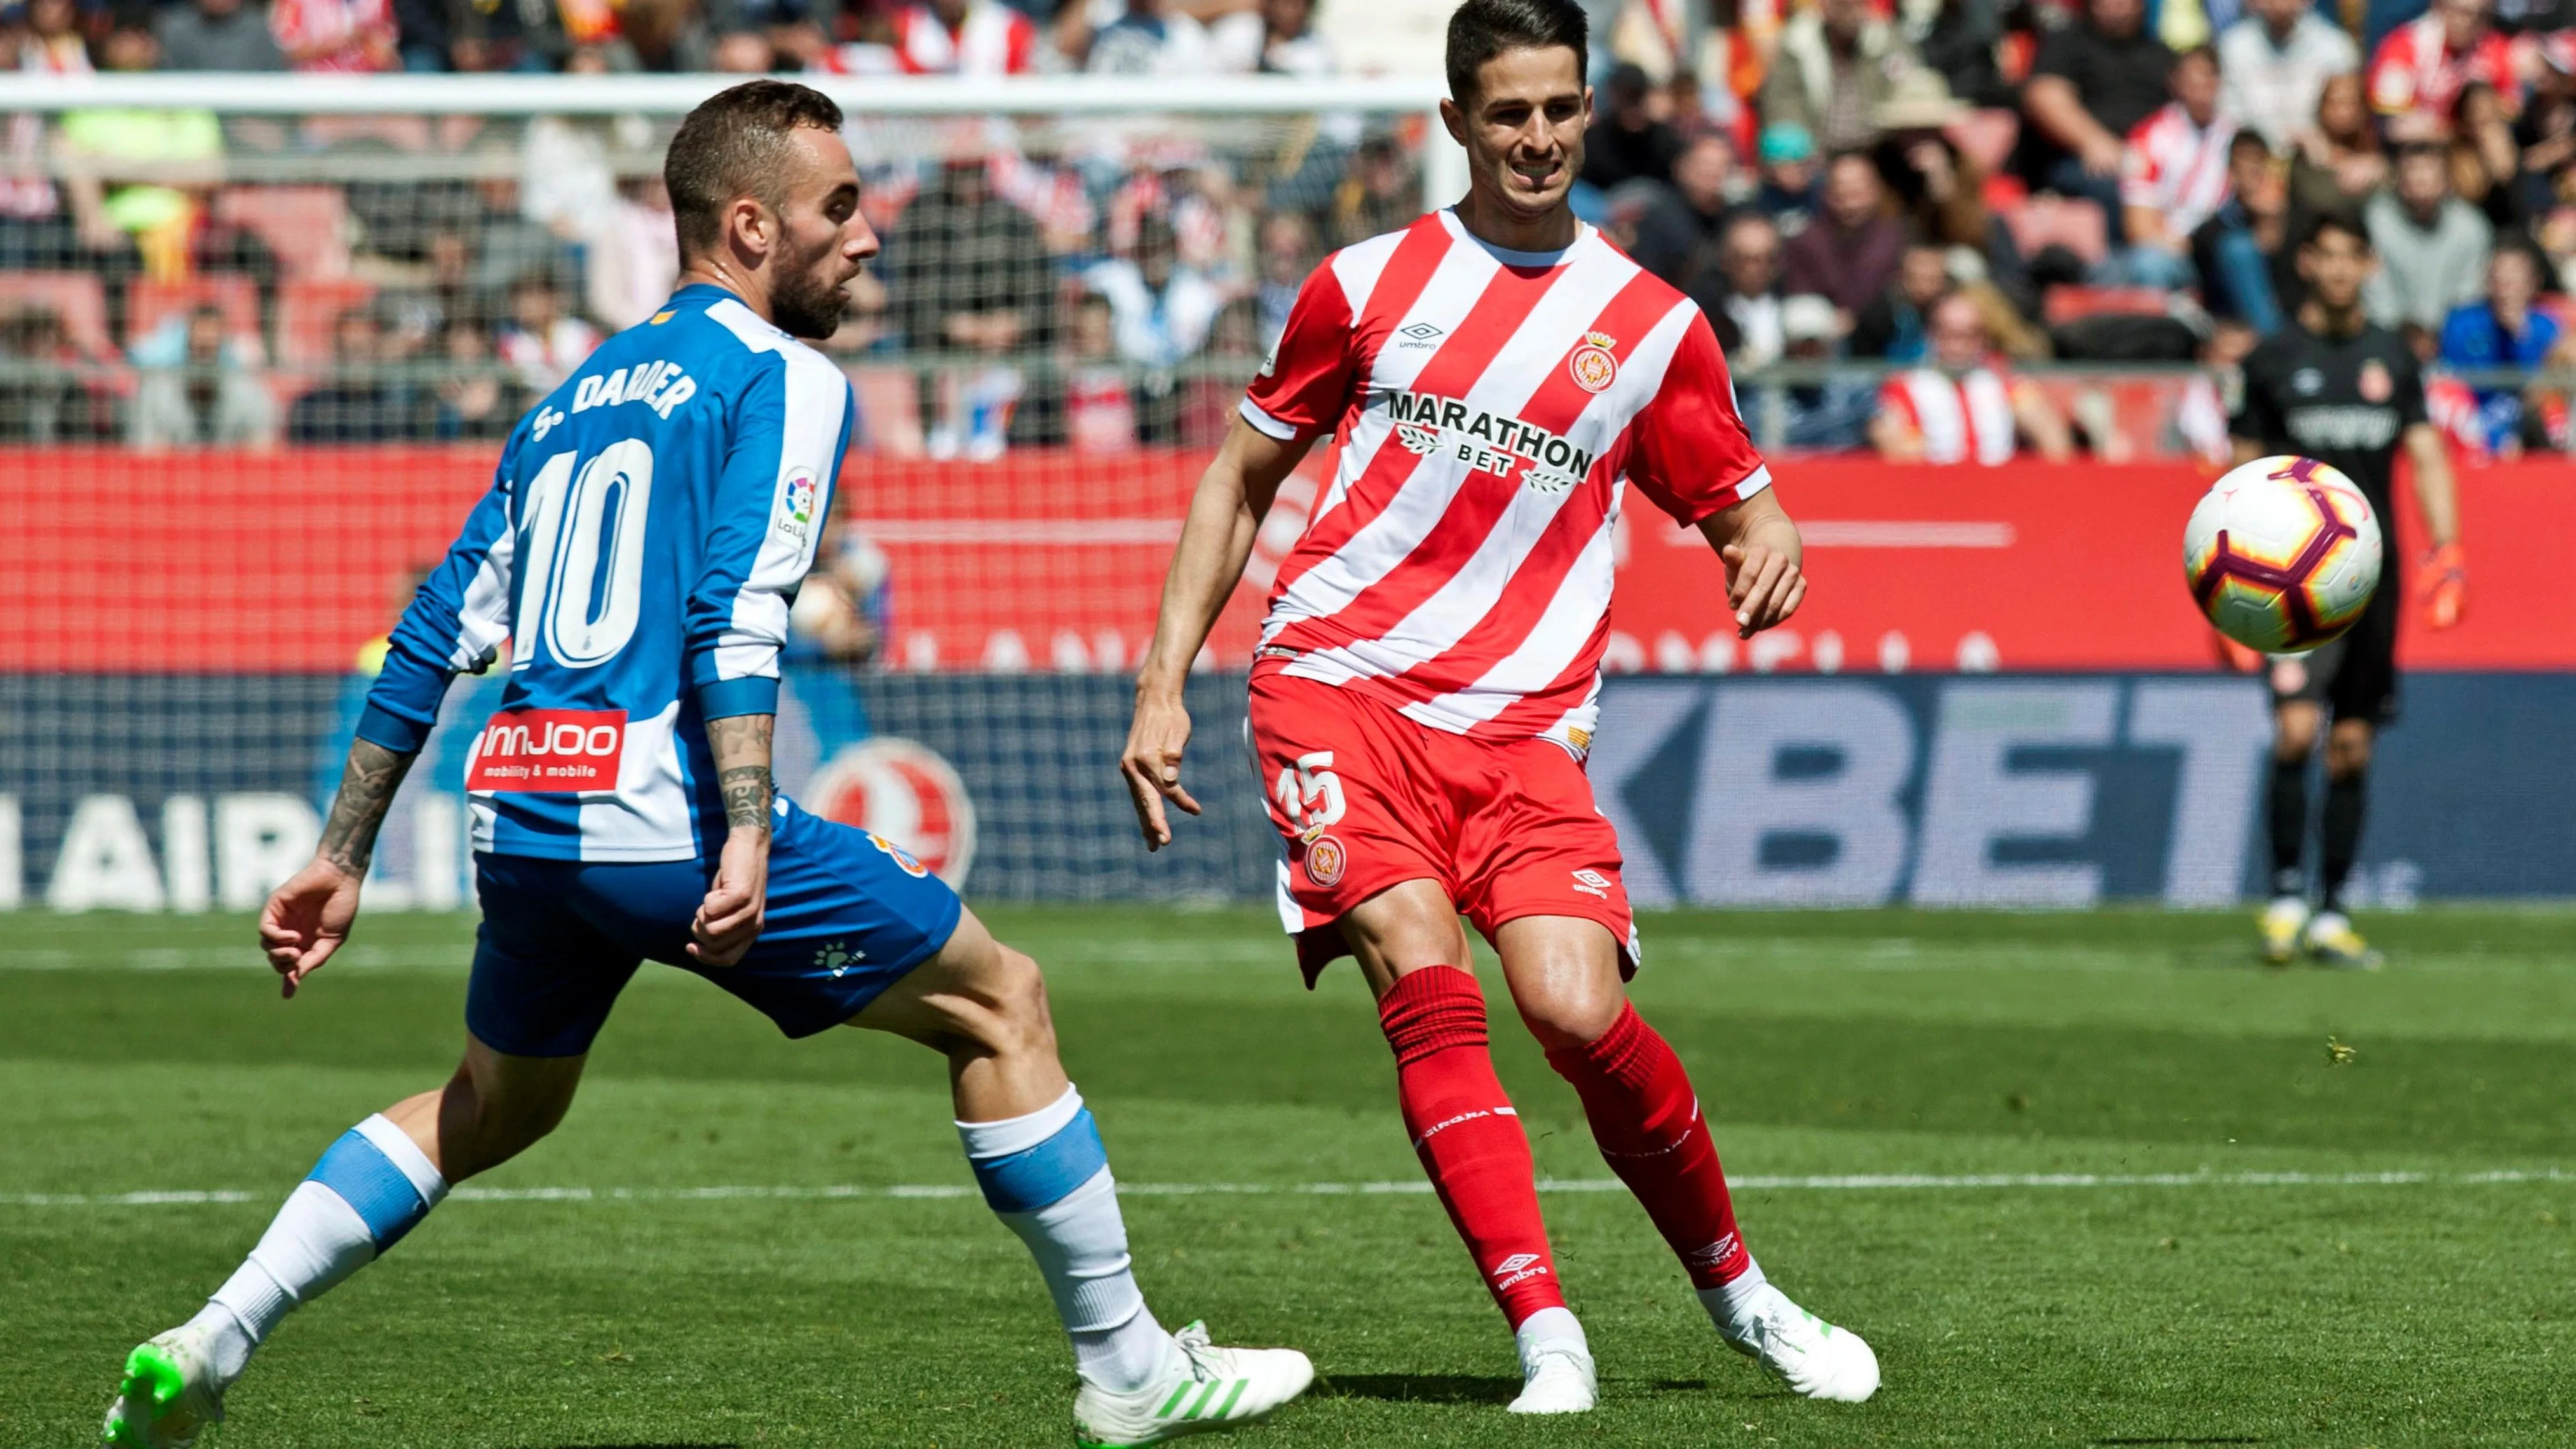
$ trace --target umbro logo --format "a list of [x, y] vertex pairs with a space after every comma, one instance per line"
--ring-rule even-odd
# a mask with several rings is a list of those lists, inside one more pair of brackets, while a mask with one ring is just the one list
[[1427, 347], [1435, 340], [1444, 335], [1444, 329], [1428, 322], [1418, 322], [1397, 330], [1397, 336], [1406, 340], [1400, 346]]
[[1492, 1270], [1494, 1275], [1498, 1277], [1516, 1272], [1540, 1261], [1540, 1255], [1529, 1253], [1518, 1253], [1507, 1257]]

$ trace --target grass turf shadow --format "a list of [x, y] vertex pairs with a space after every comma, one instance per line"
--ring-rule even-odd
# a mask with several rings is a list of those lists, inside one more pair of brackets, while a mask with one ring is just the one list
[[1452, 1374], [1336, 1374], [1320, 1377], [1315, 1390], [1316, 1397], [1367, 1399], [1400, 1402], [1458, 1404], [1506, 1404], [1519, 1395], [1524, 1385], [1519, 1380], [1505, 1377]]

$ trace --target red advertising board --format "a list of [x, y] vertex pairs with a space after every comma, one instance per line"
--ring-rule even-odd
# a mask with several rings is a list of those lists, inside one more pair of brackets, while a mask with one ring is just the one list
[[[2205, 475], [2188, 464], [1901, 468], [1863, 459], [1786, 460], [1775, 469], [1782, 499], [1806, 530], [1811, 591], [1803, 614], [1775, 637], [1737, 644], [1728, 628], [1718, 569], [1704, 542], [1641, 504], [1627, 515], [1612, 663], [1635, 669], [2192, 669], [2212, 664], [2211, 642], [2180, 585], [2180, 532]], [[0, 670], [92, 672], [341, 671], [383, 630], [489, 478], [488, 448], [377, 448], [145, 455], [114, 448], [0, 449]], [[894, 668], [1131, 669], [1150, 633], [1165, 566], [1204, 454], [1147, 449], [1117, 456], [1034, 450], [984, 464], [853, 458], [835, 514], [881, 547], [891, 563]], [[2467, 622], [2440, 636], [2412, 627], [2403, 647], [2412, 668], [2576, 670], [2576, 595], [2566, 562], [2576, 551], [2576, 466], [2529, 462], [2465, 471], [2460, 486], [2473, 589]], [[1325, 465], [1317, 458], [1291, 483], [1254, 556], [1256, 581], [1293, 536]], [[1258, 588], [1249, 583], [1231, 605], [1210, 657], [1240, 662], [1258, 624]], [[2406, 558], [2420, 554], [2420, 529], [2404, 508], [2397, 535]]]

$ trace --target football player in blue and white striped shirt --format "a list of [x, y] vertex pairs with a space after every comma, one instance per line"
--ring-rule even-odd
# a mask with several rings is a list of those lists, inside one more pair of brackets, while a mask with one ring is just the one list
[[289, 997], [347, 939], [378, 827], [454, 676], [508, 659], [509, 683], [467, 769], [482, 925], [467, 997], [468, 1050], [452, 1081], [371, 1115], [329, 1147], [240, 1268], [193, 1319], [133, 1350], [104, 1434], [115, 1445], [178, 1449], [221, 1416], [222, 1395], [283, 1317], [394, 1246], [461, 1180], [513, 1158], [560, 1122], [616, 994], [647, 958], [701, 973], [801, 1038], [844, 1023], [904, 1035], [949, 1054], [960, 1135], [988, 1203], [1033, 1251], [1076, 1349], [1078, 1436], [1088, 1444], [1139, 1444], [1254, 1419], [1303, 1391], [1313, 1372], [1302, 1353], [1212, 1347], [1200, 1325], [1166, 1333], [1142, 1301], [1100, 1135], [1059, 1063], [1036, 964], [996, 943], [947, 886], [894, 844], [803, 812], [772, 790], [770, 745], [790, 599], [809, 566], [850, 433], [848, 382], [805, 343], [837, 328], [849, 283], [876, 249], [834, 103], [804, 86], [758, 80], [718, 95], [686, 118], [665, 159], [683, 263], [682, 286], [652, 319], [613, 338], [519, 423], [490, 489], [393, 634], [315, 859], [267, 902], [260, 935]]

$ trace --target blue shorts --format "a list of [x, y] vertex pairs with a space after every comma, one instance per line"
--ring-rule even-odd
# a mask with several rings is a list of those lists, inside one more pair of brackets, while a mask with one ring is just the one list
[[466, 1023], [476, 1038], [505, 1055], [558, 1058], [586, 1053], [622, 989], [645, 958], [701, 975], [765, 1013], [791, 1038], [812, 1035], [845, 1022], [948, 941], [963, 911], [956, 893], [903, 852], [868, 833], [808, 814], [782, 800], [771, 846], [764, 930], [744, 959], [729, 968], [704, 965], [688, 957], [689, 927], [715, 873], [715, 862], [599, 863], [477, 853], [477, 884], [483, 915], [468, 993]]

